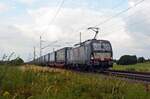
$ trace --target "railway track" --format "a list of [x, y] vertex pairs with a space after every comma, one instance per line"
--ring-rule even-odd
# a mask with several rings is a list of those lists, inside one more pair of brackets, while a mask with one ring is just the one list
[[103, 74], [108, 75], [116, 76], [119, 77], [128, 78], [134, 80], [143, 81], [149, 83], [150, 83], [150, 73], [138, 72], [122, 71], [114, 70], [107, 70], [103, 72]]
[[[146, 83], [150, 84], [150, 73], [140, 72], [134, 72], [128, 71], [114, 70], [106, 70], [102, 72], [98, 71], [85, 71], [81, 70], [69, 69], [70, 70], [76, 72], [88, 73], [92, 73], [103, 74], [109, 76], [107, 75], [112, 76], [114, 76], [122, 78], [127, 78], [132, 80], [141, 81], [145, 83]], [[65, 69], [63, 68], [62, 68], [60, 69]]]
[[136, 72], [128, 71], [114, 70], [106, 70], [102, 72], [100, 71], [84, 71], [80, 70], [82, 71], [78, 70], [72, 70], [78, 72], [90, 73], [94, 73], [103, 74], [109, 76], [114, 76], [122, 78], [125, 78], [137, 81], [137, 82], [141, 82], [145, 83], [150, 84], [150, 73], [146, 72], [148, 73], [144, 72]]

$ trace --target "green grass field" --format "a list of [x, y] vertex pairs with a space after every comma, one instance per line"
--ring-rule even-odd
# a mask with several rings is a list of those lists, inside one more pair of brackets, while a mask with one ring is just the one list
[[64, 70], [54, 69], [50, 69], [32, 66], [17, 67], [5, 66], [0, 66], [0, 99], [150, 99], [150, 92], [147, 92], [144, 84], [138, 84], [121, 80], [119, 80], [114, 77], [103, 76], [98, 74], [82, 73], [78, 73]]
[[135, 71], [146, 72], [150, 72], [150, 62], [146, 62], [148, 63], [140, 63], [133, 65], [123, 65], [125, 66], [121, 65], [117, 65], [115, 63], [112, 69], [115, 70], [122, 70]]

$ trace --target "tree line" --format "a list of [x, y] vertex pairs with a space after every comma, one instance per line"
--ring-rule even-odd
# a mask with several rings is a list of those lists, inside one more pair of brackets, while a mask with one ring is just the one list
[[0, 65], [16, 65], [14, 66], [19, 65], [20, 65], [24, 64], [24, 60], [22, 58], [18, 57], [17, 57], [13, 59], [12, 58], [14, 54], [14, 52], [9, 55], [4, 54], [2, 57], [2, 59], [0, 61]]
[[124, 55], [122, 56], [121, 56], [119, 60], [114, 60], [115, 63], [119, 65], [130, 65], [140, 63], [148, 62], [149, 61], [150, 63], [150, 59], [147, 59], [147, 60], [143, 57], [138, 57], [135, 55]]

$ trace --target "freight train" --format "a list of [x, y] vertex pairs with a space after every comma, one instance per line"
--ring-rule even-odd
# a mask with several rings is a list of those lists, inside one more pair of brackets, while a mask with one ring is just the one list
[[77, 44], [73, 47], [65, 47], [56, 51], [49, 53], [38, 58], [31, 62], [29, 63], [34, 63], [34, 64], [46, 66], [57, 67], [71, 69], [91, 70], [103, 70], [108, 69], [108, 68], [113, 66], [113, 54], [112, 47], [110, 42], [106, 40], [102, 40], [92, 39], [91, 40], [87, 40], [79, 44]]

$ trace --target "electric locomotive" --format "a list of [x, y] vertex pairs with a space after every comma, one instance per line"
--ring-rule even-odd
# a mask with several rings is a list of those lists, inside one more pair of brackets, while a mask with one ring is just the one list
[[112, 47], [109, 41], [105, 40], [101, 40], [91, 39], [93, 40], [88, 40], [79, 44], [75, 45], [72, 49], [68, 50], [67, 63], [69, 64], [65, 64], [74, 68], [84, 69], [99, 70], [99, 69], [101, 70], [108, 69], [108, 68], [113, 66], [113, 54]]

